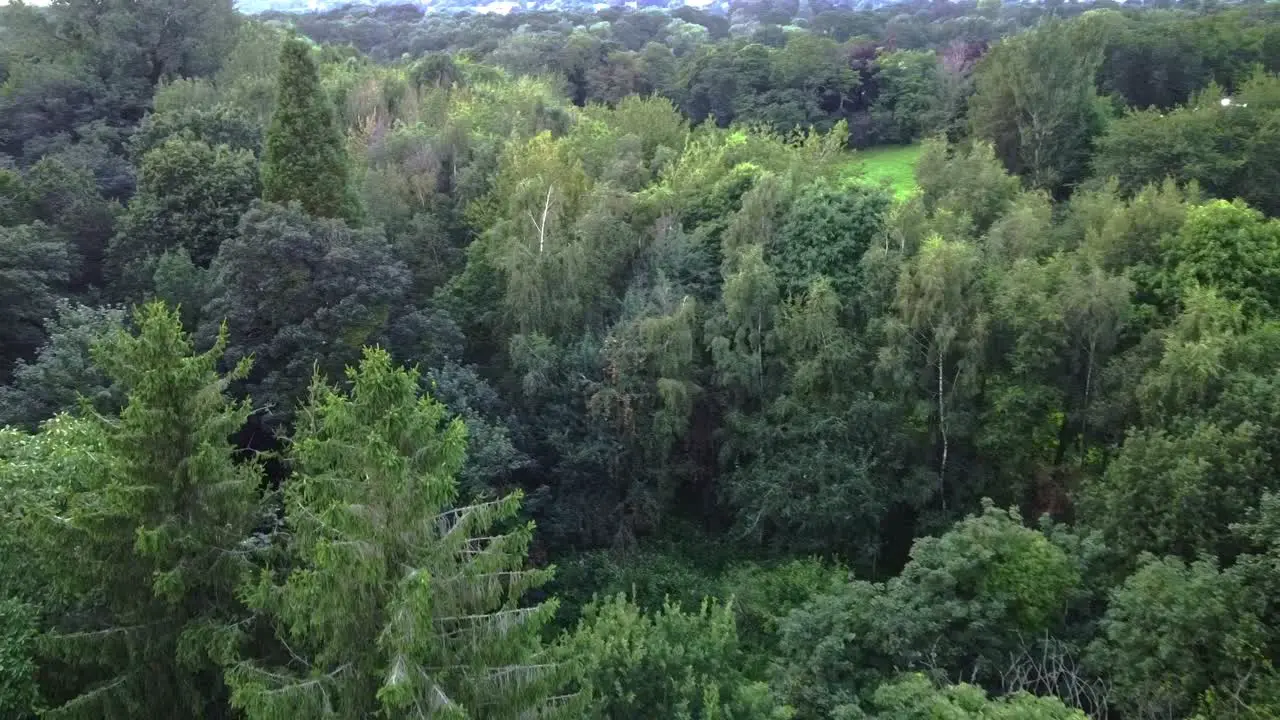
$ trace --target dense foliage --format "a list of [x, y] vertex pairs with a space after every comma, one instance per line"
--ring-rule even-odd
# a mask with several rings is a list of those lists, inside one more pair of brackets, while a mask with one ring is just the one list
[[[691, 719], [1280, 718], [1280, 237], [1280, 18], [1270, 6], [912, 3], [856, 12], [820, 3], [748, 2], [720, 14], [691, 8], [425, 17], [416, 7], [351, 8], [321, 15], [241, 17], [226, 2], [58, 2], [0, 7], [0, 716], [19, 718], [686, 718]], [[886, 152], [915, 158], [910, 172], [885, 167]]]

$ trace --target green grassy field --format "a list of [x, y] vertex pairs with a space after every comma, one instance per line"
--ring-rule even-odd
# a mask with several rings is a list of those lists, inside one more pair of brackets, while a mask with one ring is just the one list
[[875, 183], [887, 180], [898, 199], [905, 199], [917, 189], [914, 172], [914, 165], [922, 150], [920, 143], [906, 146], [888, 146], [856, 151], [850, 161], [846, 171], [849, 175], [860, 174], [868, 180]]

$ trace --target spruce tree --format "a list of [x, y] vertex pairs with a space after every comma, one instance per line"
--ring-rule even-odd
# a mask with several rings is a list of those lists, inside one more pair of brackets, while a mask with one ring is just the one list
[[458, 418], [447, 423], [444, 406], [418, 394], [418, 373], [396, 368], [385, 350], [367, 350], [358, 369], [348, 369], [349, 394], [316, 381], [298, 420], [288, 458], [295, 472], [286, 482], [285, 514], [290, 572], [282, 579], [265, 570], [244, 596], [276, 624], [284, 666], [242, 662], [228, 670], [233, 705], [251, 720], [333, 717], [458, 718], [581, 717], [580, 696], [554, 694], [570, 667], [551, 661], [539, 642], [540, 631], [556, 612], [555, 600], [522, 608], [521, 596], [550, 579], [550, 569], [524, 569], [533, 523], [511, 525], [520, 508], [520, 493], [470, 505], [458, 505], [456, 476], [463, 463], [467, 430]]
[[212, 350], [197, 355], [175, 312], [156, 302], [136, 314], [137, 335], [121, 330], [97, 349], [96, 358], [108, 377], [127, 393], [127, 404], [118, 416], [102, 417], [88, 408], [77, 417], [61, 415], [30, 440], [41, 467], [55, 469], [55, 497], [34, 527], [44, 566], [57, 569], [48, 594], [66, 598], [69, 606], [45, 638], [48, 651], [77, 669], [72, 697], [47, 717], [122, 718], [224, 717], [226, 705], [219, 666], [233, 657], [245, 617], [234, 593], [251, 572], [249, 539], [259, 518], [261, 468], [253, 462], [240, 462], [228, 438], [241, 429], [250, 412], [248, 402], [233, 402], [224, 395], [225, 386], [248, 370], [246, 361], [229, 376], [216, 371], [226, 337], [220, 337]]
[[311, 216], [352, 218], [354, 206], [347, 191], [348, 170], [342, 132], [336, 125], [332, 107], [320, 83], [319, 74], [308, 43], [303, 39], [292, 37], [283, 43], [277, 85], [277, 100], [267, 136], [261, 172], [264, 200], [283, 204], [296, 200]]

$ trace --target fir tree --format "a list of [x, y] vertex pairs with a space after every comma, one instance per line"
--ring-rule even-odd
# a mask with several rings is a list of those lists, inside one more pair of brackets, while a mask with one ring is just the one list
[[175, 312], [158, 303], [146, 306], [136, 315], [137, 336], [121, 331], [97, 349], [97, 359], [107, 376], [127, 392], [127, 404], [118, 416], [102, 417], [87, 409], [81, 417], [59, 416], [30, 440], [42, 464], [58, 470], [55, 498], [37, 527], [46, 566], [59, 568], [49, 594], [69, 598], [70, 608], [46, 638], [49, 652], [83, 670], [84, 689], [48, 717], [132, 718], [224, 717], [225, 697], [218, 667], [232, 658], [243, 618], [234, 593], [249, 575], [249, 540], [259, 515], [260, 466], [237, 461], [229, 437], [241, 429], [250, 412], [247, 402], [233, 402], [224, 395], [225, 386], [247, 371], [247, 361], [226, 377], [215, 371], [226, 337], [220, 337], [211, 351], [197, 355]]
[[538, 636], [557, 608], [556, 601], [521, 608], [520, 597], [550, 579], [550, 569], [522, 569], [533, 529], [531, 522], [500, 533], [519, 511], [520, 493], [473, 505], [457, 506], [457, 474], [463, 463], [467, 429], [458, 418], [446, 423], [445, 407], [418, 393], [418, 373], [395, 368], [385, 350], [366, 350], [360, 368], [347, 370], [352, 389], [348, 395], [317, 381], [299, 418], [289, 457], [296, 472], [286, 484], [286, 518], [291, 572], [281, 582], [267, 571], [245, 592], [251, 603], [274, 619], [288, 667], [272, 668], [244, 661], [228, 671], [234, 704], [251, 720], [329, 717], [466, 718], [509, 718], [580, 712], [576, 695], [555, 697], [552, 692], [568, 668], [545, 658]]
[[354, 206], [347, 186], [348, 170], [341, 129], [336, 125], [331, 105], [321, 85], [316, 64], [311, 55], [311, 49], [305, 40], [292, 36], [282, 46], [277, 84], [277, 102], [267, 136], [261, 174], [264, 200], [282, 203], [297, 201], [309, 214], [322, 217], [354, 217]]

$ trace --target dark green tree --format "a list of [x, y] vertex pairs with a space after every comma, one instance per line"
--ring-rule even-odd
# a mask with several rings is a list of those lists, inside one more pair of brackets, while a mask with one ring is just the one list
[[66, 291], [74, 261], [68, 246], [42, 223], [7, 228], [0, 227], [0, 304], [4, 318], [0, 323], [0, 379], [7, 379], [15, 361], [30, 357], [44, 341], [43, 320], [52, 314], [57, 298]]
[[1082, 504], [1091, 523], [1104, 530], [1113, 547], [1131, 557], [1144, 550], [1193, 558], [1202, 553], [1216, 553], [1225, 549], [1226, 524], [1239, 517], [1260, 497], [1262, 484], [1271, 474], [1266, 472], [1265, 455], [1259, 446], [1259, 428], [1248, 421], [1227, 429], [1206, 422], [1172, 432], [1156, 429], [1133, 430], [1100, 479], [1087, 485]]
[[994, 144], [998, 155], [1010, 172], [1020, 175], [1035, 186], [1055, 193], [1070, 188], [1086, 176], [1094, 136], [1102, 129], [1102, 114], [1093, 83], [1098, 61], [1095, 53], [1083, 51], [1061, 24], [1050, 24], [1031, 32], [1005, 39], [982, 61], [975, 74], [975, 93], [968, 103], [973, 134]]
[[1095, 173], [1104, 178], [1116, 178], [1122, 191], [1134, 194], [1146, 185], [1160, 182], [1168, 176], [1182, 183], [1193, 180], [1201, 183], [1210, 194], [1221, 195], [1219, 188], [1228, 188], [1238, 172], [1239, 160], [1226, 154], [1220, 144], [1232, 145], [1240, 139], [1226, 137], [1223, 126], [1224, 112], [1216, 104], [1215, 91], [1192, 100], [1192, 105], [1165, 113], [1154, 109], [1132, 111], [1111, 122], [1097, 141], [1093, 162]]
[[1100, 13], [1093, 18], [1099, 27], [1103, 58], [1097, 75], [1100, 93], [1119, 95], [1129, 107], [1169, 109], [1185, 102], [1193, 92], [1209, 82], [1212, 68], [1208, 67], [1203, 52], [1196, 47], [1198, 30], [1195, 23], [1174, 15], [1152, 14], [1141, 17], [1124, 15], [1113, 11], [1104, 15]]
[[910, 143], [941, 128], [945, 120], [942, 71], [935, 52], [901, 50], [882, 54], [875, 61], [880, 70], [876, 78], [880, 89], [870, 113], [876, 129], [876, 139], [883, 143]]
[[1235, 572], [1221, 570], [1215, 561], [1203, 560], [1188, 564], [1179, 559], [1146, 557], [1144, 565], [1115, 591], [1101, 624], [1099, 636], [1090, 649], [1089, 662], [1109, 676], [1114, 686], [1113, 696], [1119, 707], [1137, 717], [1188, 717], [1197, 708], [1205, 692], [1217, 686], [1229, 692], [1238, 687], [1238, 681], [1265, 669], [1261, 654], [1275, 637], [1262, 614], [1261, 598]]
[[[108, 92], [100, 78], [82, 63], [46, 61], [17, 63], [4, 84], [6, 91], [0, 102], [0, 151], [17, 159], [25, 167], [37, 162], [59, 135], [81, 130], [104, 114], [120, 115], [120, 108], [104, 98]], [[52, 37], [52, 23], [42, 14], [40, 23], [49, 27], [49, 36], [41, 35], [38, 41], [46, 51], [60, 46]], [[12, 41], [12, 31], [6, 38], [6, 44]], [[38, 9], [31, 7], [25, 11], [36, 13]]]
[[7, 717], [23, 720], [34, 718], [41, 701], [37, 680], [37, 664], [35, 659], [38, 629], [36, 613], [32, 606], [16, 598], [0, 597], [0, 711]]
[[57, 303], [54, 315], [46, 319], [43, 329], [49, 338], [31, 359], [19, 361], [15, 366], [11, 383], [0, 388], [0, 425], [12, 425], [32, 428], [60, 412], [74, 410], [82, 398], [86, 399], [101, 412], [110, 413], [118, 411], [122, 399], [119, 392], [92, 359], [91, 348], [120, 329], [124, 321], [124, 310], [114, 307], [94, 308], [64, 301]]
[[52, 155], [37, 162], [26, 174], [26, 197], [34, 219], [44, 223], [52, 230], [52, 236], [66, 243], [75, 261], [69, 268], [68, 287], [83, 292], [88, 286], [101, 284], [105, 254], [114, 229], [120, 205], [103, 197], [91, 169], [76, 165], [66, 156]]
[[1137, 400], [1137, 426], [1132, 428], [1100, 476], [1086, 481], [1079, 496], [1084, 522], [1103, 531], [1110, 545], [1132, 561], [1142, 550], [1193, 560], [1203, 555], [1230, 557], [1241, 551], [1228, 526], [1242, 518], [1275, 482], [1274, 459], [1280, 451], [1272, 426], [1276, 415], [1274, 362], [1280, 354], [1280, 327], [1271, 321], [1249, 328], [1239, 305], [1205, 288], [1186, 294], [1184, 310], [1168, 328], [1158, 333], [1163, 350], [1132, 388]]
[[727, 417], [721, 460], [727, 471], [720, 488], [737, 513], [739, 532], [777, 547], [831, 550], [861, 561], [875, 558], [881, 519], [896, 502], [913, 503], [930, 490], [931, 482], [904, 478], [905, 471], [891, 453], [893, 432], [900, 421], [893, 406], [865, 392], [870, 374], [852, 369], [869, 365], [867, 353], [858, 346], [843, 320], [845, 313], [832, 284], [820, 276], [807, 291], [782, 306], [775, 336], [782, 371], [779, 385], [761, 412], [734, 411]]
[[223, 242], [235, 235], [240, 218], [259, 194], [256, 160], [250, 152], [221, 145], [213, 148], [201, 141], [174, 136], [148, 152], [142, 159], [138, 190], [122, 220], [119, 232], [109, 250], [109, 260], [124, 284], [145, 290], [157, 260], [164, 252], [181, 247], [187, 251], [195, 265], [208, 266]]
[[806, 292], [818, 276], [827, 277], [838, 298], [845, 300], [853, 297], [859, 288], [859, 262], [868, 248], [882, 236], [893, 198], [882, 190], [859, 185], [842, 187], [819, 181], [801, 189], [781, 220], [778, 232], [766, 248], [766, 261], [775, 268], [783, 297], [799, 296]]
[[6, 169], [0, 169], [0, 226], [7, 227], [27, 223], [34, 219], [31, 203], [24, 180], [20, 174], [12, 170]]
[[210, 299], [202, 313], [202, 336], [213, 339], [224, 319], [230, 332], [229, 357], [234, 361], [253, 356], [254, 368], [247, 378], [252, 396], [269, 409], [268, 420], [288, 418], [303, 398], [314, 370], [335, 374], [359, 359], [362, 346], [377, 342], [400, 307], [410, 279], [403, 263], [393, 258], [386, 240], [378, 229], [350, 229], [340, 220], [318, 219], [304, 213], [299, 207], [261, 204], [244, 215], [238, 235], [224, 242], [210, 270]]
[[319, 217], [353, 217], [355, 208], [348, 190], [348, 168], [342, 128], [337, 125], [331, 103], [321, 84], [312, 48], [308, 42], [293, 36], [285, 42], [281, 50], [276, 104], [266, 137], [261, 173], [264, 199], [278, 203], [298, 202], [309, 214]]
[[1275, 168], [1280, 157], [1280, 135], [1276, 121], [1280, 114], [1280, 76], [1259, 72], [1242, 84], [1234, 95], [1214, 84], [1193, 96], [1185, 105], [1164, 113], [1156, 110], [1135, 110], [1109, 124], [1106, 132], [1099, 137], [1093, 163], [1097, 175], [1117, 178], [1122, 190], [1130, 194], [1170, 176], [1182, 184], [1195, 180], [1208, 195], [1228, 200], [1239, 198], [1273, 216], [1280, 208], [1280, 196], [1275, 189]]
[[775, 668], [775, 684], [804, 717], [860, 717], [856, 713], [878, 685], [907, 668], [927, 668], [952, 676], [964, 675], [980, 682], [998, 682], [1012, 655], [1024, 645], [1059, 629], [1081, 580], [1077, 563], [1043, 534], [1024, 526], [1015, 513], [987, 505], [981, 515], [968, 517], [940, 537], [920, 538], [912, 547], [910, 560], [900, 575], [880, 584], [853, 580], [831, 593], [820, 594], [780, 622], [779, 652]]
[[239, 18], [230, 0], [209, 0], [193, 3], [176, 0], [156, 0], [148, 3], [110, 2], [101, 3], [82, 0], [58, 0], [53, 4], [55, 19], [75, 49], [88, 55], [104, 78], [122, 91], [138, 93], [141, 101], [163, 78], [213, 74], [233, 41]]
[[137, 131], [130, 137], [130, 153], [135, 158], [144, 158], [146, 154], [174, 136], [188, 134], [194, 139], [216, 148], [220, 145], [226, 145], [235, 150], [248, 150], [256, 156], [262, 154], [263, 130], [256, 120], [244, 110], [233, 104], [219, 104], [209, 108], [188, 105], [163, 112], [158, 112], [148, 115], [139, 125]]
[[[1078, 466], [1101, 431], [1094, 409], [1100, 398], [1103, 372], [1126, 331], [1133, 314], [1132, 283], [1122, 276], [1109, 274], [1092, 262], [1086, 252], [1060, 253], [1040, 263], [1024, 257], [1001, 269], [993, 302], [993, 338], [1004, 350], [1000, 368], [987, 375], [986, 400], [976, 438], [985, 455], [1000, 459], [990, 463], [1002, 477], [999, 486], [1010, 500], [1026, 497], [1031, 486], [1042, 492], [1054, 488], [1051, 478], [1067, 464]], [[1000, 252], [992, 241], [997, 229], [1019, 229], [1002, 221], [988, 236], [988, 252]], [[1047, 239], [1011, 234], [1005, 238], [1009, 244]], [[1048, 234], [1048, 227], [1031, 226], [1042, 233]], [[1018, 250], [1005, 246], [1004, 253]]]

